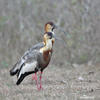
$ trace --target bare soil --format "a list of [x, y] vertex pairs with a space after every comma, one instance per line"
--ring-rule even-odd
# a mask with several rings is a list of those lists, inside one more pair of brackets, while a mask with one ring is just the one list
[[81, 65], [74, 67], [70, 66], [66, 66], [62, 68], [56, 67], [58, 66], [51, 65], [46, 69], [44, 70], [42, 82], [43, 88], [41, 91], [38, 91], [34, 80], [33, 81], [31, 75], [25, 78], [23, 82], [18, 86], [16, 86], [16, 75], [15, 77], [11, 77], [9, 74], [9, 68], [1, 68], [0, 73], [0, 100], [100, 100], [100, 64], [95, 64], [97, 65], [90, 65], [92, 66], [85, 65]]

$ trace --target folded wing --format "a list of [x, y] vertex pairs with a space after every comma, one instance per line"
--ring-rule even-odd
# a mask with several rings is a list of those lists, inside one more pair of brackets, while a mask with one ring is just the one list
[[27, 50], [21, 58], [14, 66], [10, 71], [10, 75], [12, 76], [17, 74], [18, 76], [19, 71], [23, 65], [23, 63], [24, 65], [26, 61], [30, 59], [28, 58], [32, 58], [30, 57], [34, 55], [31, 54], [36, 50], [38, 50], [44, 46], [43, 42], [42, 42], [40, 43], [39, 43], [35, 45], [31, 48]]

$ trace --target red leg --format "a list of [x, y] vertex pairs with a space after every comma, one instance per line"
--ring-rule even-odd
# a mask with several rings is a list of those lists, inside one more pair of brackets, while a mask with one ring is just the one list
[[40, 85], [39, 89], [42, 89], [42, 80], [41, 82], [42, 78], [42, 71], [40, 74]]
[[37, 89], [40, 90], [42, 89], [42, 80], [41, 82], [42, 78], [42, 73], [44, 72], [40, 72], [40, 77], [39, 78], [40, 82], [40, 86], [39, 87], [37, 76], [36, 72], [34, 76], [32, 73], [32, 79], [36, 81]]
[[39, 89], [38, 82], [37, 75], [35, 72], [35, 79], [37, 87], [38, 91]]
[[35, 80], [35, 76], [36, 75], [32, 74], [32, 79]]

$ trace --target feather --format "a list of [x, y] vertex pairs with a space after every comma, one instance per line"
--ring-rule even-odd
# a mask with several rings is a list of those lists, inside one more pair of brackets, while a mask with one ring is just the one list
[[35, 45], [31, 48], [27, 50], [21, 58], [13, 67], [10, 71], [10, 75], [13, 76], [17, 74], [17, 72], [18, 74], [21, 67], [30, 57], [34, 51], [39, 49], [43, 47], [44, 45], [44, 43], [42, 42], [40, 43], [39, 43]]

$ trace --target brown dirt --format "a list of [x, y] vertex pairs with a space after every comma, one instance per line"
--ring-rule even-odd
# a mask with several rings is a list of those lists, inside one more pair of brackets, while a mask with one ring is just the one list
[[77, 67], [66, 66], [66, 68], [61, 68], [54, 66], [50, 66], [44, 71], [43, 76], [43, 81], [42, 79], [43, 86], [43, 90], [39, 91], [37, 89], [35, 83], [35, 81], [33, 81], [31, 75], [25, 78], [25, 80], [18, 86], [15, 85], [16, 81], [16, 77], [10, 77], [9, 73], [9, 69], [7, 68], [1, 68], [0, 73], [0, 100], [100, 100], [100, 64], [98, 64], [94, 66], [82, 65], [81, 65]]

